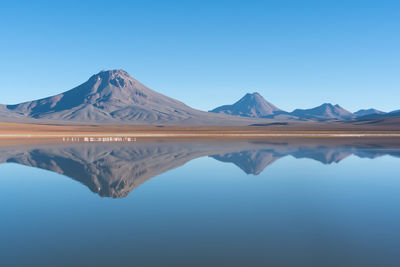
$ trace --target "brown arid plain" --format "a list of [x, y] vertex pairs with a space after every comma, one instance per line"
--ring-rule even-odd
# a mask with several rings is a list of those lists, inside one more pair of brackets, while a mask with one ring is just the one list
[[245, 126], [168, 126], [164, 125], [148, 126], [135, 126], [91, 125], [73, 124], [69, 125], [45, 124], [10, 123], [0, 123], [0, 145], [6, 145], [30, 143], [53, 143], [69, 141], [74, 142], [83, 142], [87, 138], [92, 137], [97, 139], [105, 137], [135, 138], [135, 141], [146, 140], [167, 140], [172, 139], [176, 140], [207, 139], [265, 139], [288, 138], [315, 139], [322, 138], [326, 139], [351, 138], [357, 139], [364, 138], [389, 139], [400, 142], [400, 118], [387, 118], [374, 120], [351, 122], [289, 122], [260, 124]]

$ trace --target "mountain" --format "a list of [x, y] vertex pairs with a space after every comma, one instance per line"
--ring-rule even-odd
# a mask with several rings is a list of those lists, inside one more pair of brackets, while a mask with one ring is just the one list
[[357, 117], [368, 116], [366, 115], [381, 114], [385, 114], [385, 112], [381, 111], [371, 108], [372, 109], [362, 109], [354, 113]]
[[354, 118], [354, 114], [344, 109], [338, 105], [334, 105], [327, 103], [323, 104], [320, 106], [310, 109], [297, 109], [290, 113], [289, 113], [278, 108], [264, 99], [259, 93], [248, 93], [238, 101], [231, 105], [226, 105], [218, 107], [209, 112], [219, 113], [238, 116], [256, 118], [269, 118], [277, 120], [317, 120], [321, 121], [328, 120], [346, 120]]
[[248, 93], [238, 101], [231, 105], [226, 105], [218, 107], [209, 112], [216, 113], [221, 113], [231, 115], [246, 117], [260, 118], [282, 112], [283, 111], [275, 106], [264, 99], [259, 93], [256, 92], [252, 94]]
[[246, 120], [225, 115], [205, 112], [194, 109], [177, 100], [171, 98], [152, 90], [130, 76], [126, 71], [120, 70], [103, 71], [92, 76], [89, 80], [75, 88], [64, 93], [38, 100], [15, 105], [9, 105], [0, 112], [0, 115], [9, 116], [17, 116], [30, 119], [54, 122], [64, 121], [71, 122], [81, 122], [119, 124], [123, 123], [136, 124], [188, 124], [192, 125], [201, 124], [213, 125], [236, 124], [249, 124]]
[[379, 123], [382, 119], [389, 118], [400, 118], [400, 110], [396, 110], [388, 113], [378, 113], [370, 114], [358, 117], [357, 118], [358, 121], [362, 121], [371, 120], [377, 119]]
[[311, 109], [297, 109], [290, 113], [292, 115], [297, 117], [301, 119], [305, 119], [326, 120], [345, 120], [354, 118], [355, 116], [354, 114], [346, 110], [340, 106], [338, 105], [333, 105], [329, 103], [326, 103]]

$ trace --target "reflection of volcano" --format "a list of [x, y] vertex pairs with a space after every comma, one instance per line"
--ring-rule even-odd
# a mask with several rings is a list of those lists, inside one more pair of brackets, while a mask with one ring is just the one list
[[5, 147], [1, 149], [0, 162], [11, 162], [44, 169], [63, 174], [84, 184], [92, 190], [102, 196], [113, 197], [124, 197], [129, 194], [132, 189], [149, 179], [164, 172], [182, 165], [188, 161], [201, 155], [203, 149], [195, 144], [189, 148], [163, 143], [132, 145], [127, 144], [123, 145], [87, 145], [57, 146], [49, 146], [30, 148], [14, 148], [4, 152]]
[[258, 175], [268, 166], [281, 158], [290, 155], [296, 158], [310, 158], [325, 164], [337, 163], [349, 156], [353, 154], [353, 148], [312, 147], [283, 146], [279, 147], [275, 147], [271, 149], [264, 149], [244, 151], [212, 156], [215, 159], [224, 162], [232, 162], [248, 174]]
[[209, 156], [223, 162], [232, 162], [248, 174], [259, 174], [269, 165], [280, 158], [289, 155], [298, 158], [310, 158], [328, 164], [340, 161], [350, 155], [371, 158], [384, 155], [390, 155], [400, 157], [400, 150], [370, 147], [338, 146], [298, 145], [248, 142], [242, 141], [238, 142], [196, 142], [192, 143], [186, 142], [163, 142], [124, 144], [89, 144], [55, 145], [24, 147], [0, 147], [0, 163], [11, 162], [53, 171], [67, 176], [82, 183], [101, 196], [120, 198], [126, 196], [136, 187], [151, 178], [182, 165], [193, 159], [204, 156]]
[[281, 156], [275, 154], [273, 150], [266, 150], [260, 149], [262, 150], [255, 150], [245, 151], [230, 153], [222, 155], [216, 155], [210, 156], [215, 159], [224, 162], [229, 162], [233, 163], [243, 170], [247, 174], [253, 174], [257, 175], [261, 173], [266, 167], [276, 161]]
[[316, 148], [308, 148], [300, 147], [295, 151], [291, 153], [290, 153], [293, 157], [298, 158], [310, 158], [325, 164], [337, 163], [344, 159], [352, 154], [353, 154], [353, 148], [336, 148], [322, 147], [320, 146]]
[[289, 155], [299, 159], [304, 158], [313, 159], [324, 164], [338, 163], [352, 154], [362, 158], [374, 158], [385, 155], [390, 155], [400, 157], [400, 149], [369, 148], [361, 147], [341, 146], [337, 147], [319, 146], [291, 145], [271, 145], [260, 145], [259, 149], [248, 150], [244, 151], [213, 155], [210, 157], [223, 162], [229, 162], [234, 164], [243, 170], [245, 173], [257, 175], [261, 173], [265, 168], [281, 158]]

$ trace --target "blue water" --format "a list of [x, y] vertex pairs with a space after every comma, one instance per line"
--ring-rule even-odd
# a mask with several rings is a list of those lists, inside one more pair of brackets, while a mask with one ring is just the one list
[[[360, 157], [352, 153], [339, 160], [322, 162], [309, 157], [282, 156], [257, 174], [248, 174], [233, 163], [216, 160], [214, 155], [206, 153], [187, 162], [182, 166], [170, 169], [146, 180], [123, 197], [100, 195], [75, 179], [61, 173], [61, 168], [48, 169], [55, 162], [61, 162], [61, 153], [68, 148], [58, 147], [46, 158], [40, 147], [33, 147], [21, 154], [13, 149], [4, 164], [0, 164], [0, 192], [1, 218], [0, 227], [0, 266], [108, 266], [123, 265], [146, 266], [398, 266], [400, 259], [398, 251], [400, 244], [400, 162], [396, 150], [386, 153], [387, 149], [368, 150], [380, 156], [373, 158]], [[98, 177], [110, 171], [101, 164], [95, 171]], [[99, 158], [91, 159], [91, 155], [86, 150], [87, 162], [103, 162]], [[118, 148], [104, 157], [109, 158], [122, 149]], [[218, 154], [230, 159], [238, 154]], [[112, 148], [99, 146], [99, 151], [108, 151]], [[313, 147], [315, 152], [327, 151], [320, 147]], [[138, 158], [123, 158], [133, 164]], [[255, 156], [241, 160], [255, 161]], [[263, 145], [259, 150], [271, 150]], [[157, 153], [171, 153], [161, 149]], [[31, 156], [29, 160], [25, 160], [27, 153]], [[133, 146], [124, 149], [137, 149]]]

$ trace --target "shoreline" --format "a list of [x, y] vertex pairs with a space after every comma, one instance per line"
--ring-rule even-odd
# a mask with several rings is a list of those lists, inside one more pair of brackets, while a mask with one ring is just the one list
[[330, 144], [328, 143], [337, 144], [344, 142], [349, 144], [364, 143], [389, 143], [393, 146], [400, 146], [400, 133], [196, 133], [100, 133], [82, 133], [72, 134], [68, 133], [52, 134], [0, 134], [0, 146], [27, 145], [68, 144], [73, 144], [128, 143], [157, 142], [238, 142], [246, 141], [251, 142], [262, 142], [307, 143]]
[[162, 126], [158, 125], [128, 126], [106, 125], [100, 126], [86, 125], [88, 126], [56, 125], [22, 124], [15, 123], [0, 123], [0, 145], [6, 145], [10, 143], [54, 143], [77, 142], [129, 142], [150, 140], [157, 141], [164, 141], [169, 140], [173, 141], [182, 140], [188, 141], [203, 140], [215, 140], [219, 141], [228, 140], [264, 140], [262, 141], [285, 139], [292, 140], [296, 139], [321, 140], [326, 143], [329, 139], [336, 140], [351, 139], [354, 141], [371, 139], [390, 140], [394, 143], [400, 143], [400, 126], [396, 127], [376, 127], [375, 125], [363, 126], [327, 124], [297, 124], [281, 126], [262, 127], [246, 126]]
[[108, 133], [68, 134], [69, 133], [61, 134], [40, 134], [36, 133], [26, 134], [0, 134], [0, 138], [4, 139], [13, 138], [51, 138], [72, 138], [111, 137], [150, 138], [192, 138], [201, 137], [205, 138], [209, 137], [212, 138], [235, 137], [253, 138], [284, 137], [313, 137], [317, 138], [322, 137], [354, 137], [358, 138], [369, 137], [400, 137], [400, 133], [329, 133], [146, 133], [140, 132], [142, 133]]

